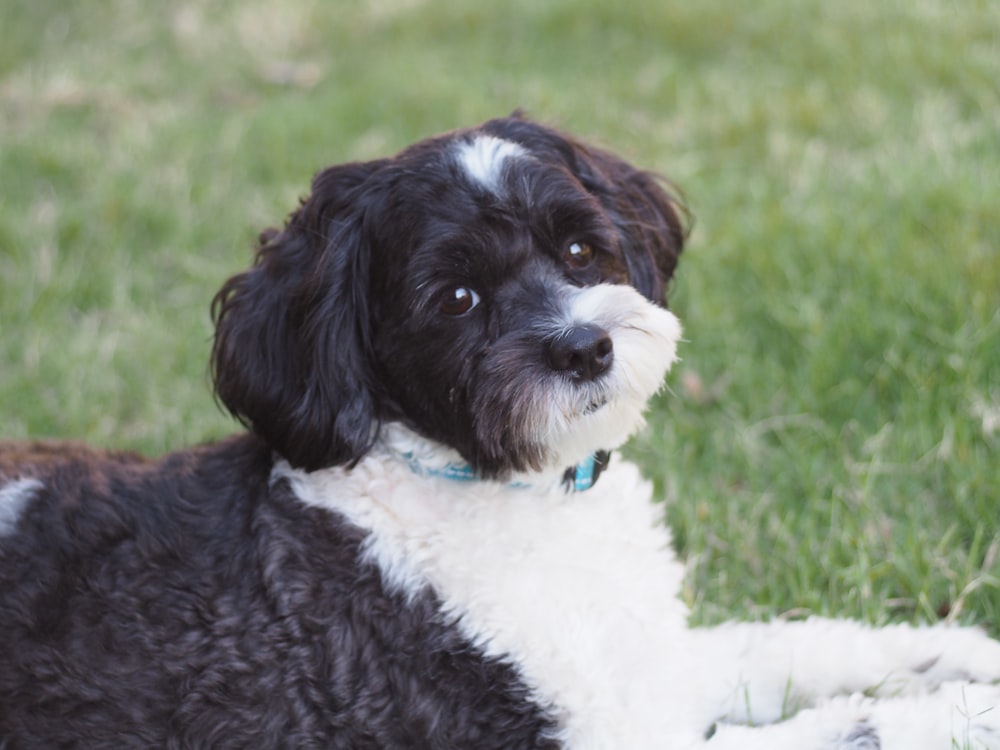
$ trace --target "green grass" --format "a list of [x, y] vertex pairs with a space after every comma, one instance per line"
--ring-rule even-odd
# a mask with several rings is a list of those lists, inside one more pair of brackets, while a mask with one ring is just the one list
[[1000, 5], [989, 0], [793, 0], [607, 3], [602, 0], [483, 2], [416, 0], [155, 3], [150, 0], [0, 0], [0, 431], [7, 436], [68, 436], [155, 453], [223, 435], [235, 427], [216, 408], [208, 387], [209, 300], [224, 278], [247, 265], [255, 232], [282, 220], [322, 164], [388, 154], [418, 138], [524, 107], [535, 116], [604, 144], [681, 184], [697, 222], [670, 301], [687, 329], [682, 361], [630, 451], [654, 479], [690, 570], [687, 596], [700, 622], [806, 613], [849, 615], [872, 621], [957, 619], [1000, 632], [1000, 91]]

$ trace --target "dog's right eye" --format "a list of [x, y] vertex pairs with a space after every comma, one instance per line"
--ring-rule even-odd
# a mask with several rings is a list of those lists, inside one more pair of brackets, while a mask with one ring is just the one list
[[457, 287], [447, 293], [440, 303], [439, 308], [445, 315], [456, 316], [462, 315], [468, 312], [478, 305], [480, 301], [479, 295], [473, 290], [467, 287]]
[[569, 267], [575, 270], [581, 270], [590, 266], [595, 261], [595, 253], [592, 247], [588, 244], [584, 242], [574, 242], [566, 248], [563, 254], [563, 260]]

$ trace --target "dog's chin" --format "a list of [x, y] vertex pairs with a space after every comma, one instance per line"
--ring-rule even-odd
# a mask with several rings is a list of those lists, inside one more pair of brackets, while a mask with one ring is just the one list
[[599, 450], [612, 450], [618, 448], [640, 429], [644, 423], [643, 414], [649, 398], [657, 391], [655, 387], [644, 395], [634, 392], [614, 396], [604, 395], [597, 398], [582, 399], [577, 409], [565, 410], [554, 406], [547, 418], [547, 433], [541, 441], [544, 446], [542, 472], [563, 470], [584, 460]]

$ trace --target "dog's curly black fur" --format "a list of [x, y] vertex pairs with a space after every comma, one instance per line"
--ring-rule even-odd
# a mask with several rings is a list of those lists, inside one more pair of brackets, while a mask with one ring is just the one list
[[283, 484], [270, 487], [271, 449], [247, 434], [151, 463], [132, 454], [109, 454], [67, 445], [9, 447], [0, 454], [0, 474], [28, 471], [45, 485], [20, 521], [19, 533], [0, 544], [0, 747], [10, 750], [53, 748], [411, 748], [416, 747], [555, 748], [551, 718], [529, 699], [513, 668], [499, 660], [486, 658], [441, 617], [432, 591], [408, 598], [386, 590], [376, 566], [361, 562], [362, 531], [331, 514], [302, 505]]

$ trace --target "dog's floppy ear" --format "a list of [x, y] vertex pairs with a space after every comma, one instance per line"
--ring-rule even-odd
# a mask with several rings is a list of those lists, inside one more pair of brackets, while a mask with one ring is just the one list
[[212, 316], [216, 327], [212, 358], [212, 372], [217, 397], [228, 410], [294, 466], [309, 470], [357, 461], [370, 448], [378, 427], [370, 361], [370, 334], [368, 317], [369, 257], [362, 238], [361, 227], [366, 198], [365, 183], [381, 162], [340, 165], [321, 172], [313, 181], [312, 192], [282, 230], [263, 232], [252, 268], [227, 280], [212, 302]]
[[631, 282], [644, 296], [658, 304], [664, 304], [667, 285], [673, 275], [687, 236], [687, 212], [676, 188], [648, 172], [637, 169], [612, 154], [576, 143], [573, 150], [574, 171], [585, 187], [601, 201], [612, 216], [620, 235]]

